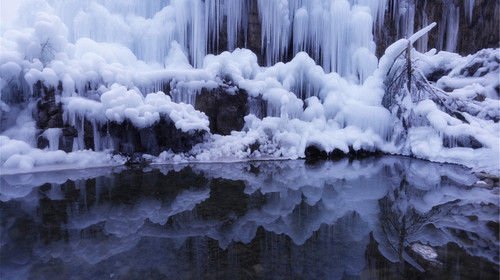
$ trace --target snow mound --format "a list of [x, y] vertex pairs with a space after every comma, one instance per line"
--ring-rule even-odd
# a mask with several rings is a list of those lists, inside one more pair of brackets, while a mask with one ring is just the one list
[[6, 136], [0, 135], [0, 163], [1, 167], [0, 171], [2, 175], [19, 173], [43, 171], [57, 169], [74, 169], [89, 168], [101, 166], [110, 166], [123, 165], [127, 159], [119, 155], [113, 155], [111, 151], [101, 152], [95, 152], [88, 150], [83, 150], [69, 153], [59, 150], [55, 151], [51, 151], [47, 149], [43, 150], [35, 148], [31, 148], [29, 144], [19, 140], [11, 139]]

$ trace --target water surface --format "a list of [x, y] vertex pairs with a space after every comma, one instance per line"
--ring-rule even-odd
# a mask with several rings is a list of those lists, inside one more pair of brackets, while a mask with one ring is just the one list
[[[499, 205], [498, 188], [490, 189], [473, 186], [477, 180], [470, 171], [460, 166], [439, 164], [399, 157], [383, 157], [354, 161], [328, 161], [309, 164], [303, 161], [278, 161], [222, 164], [198, 164], [133, 168], [95, 169], [41, 173], [1, 177], [0, 196], [1, 226], [0, 279], [326, 279], [391, 279], [395, 278], [420, 279], [498, 279], [499, 249]], [[438, 255], [434, 259], [417, 254], [410, 246], [422, 245]]]

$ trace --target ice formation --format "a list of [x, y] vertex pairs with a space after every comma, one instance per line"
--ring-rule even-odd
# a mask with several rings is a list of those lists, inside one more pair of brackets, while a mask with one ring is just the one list
[[[18, 19], [10, 26], [2, 25], [0, 66], [1, 110], [1, 166], [3, 172], [29, 171], [43, 164], [78, 163], [71, 159], [82, 153], [95, 156], [98, 162], [118, 147], [118, 129], [126, 130], [132, 124], [141, 140], [130, 139], [128, 151], [140, 140], [146, 155], [152, 149], [154, 155], [143, 157], [152, 162], [233, 160], [304, 157], [311, 147], [327, 154], [362, 151], [409, 155], [437, 161], [454, 162], [487, 171], [498, 172], [499, 137], [498, 110], [499, 49], [489, 49], [464, 57], [448, 52], [432, 50], [423, 54], [412, 48], [404, 53], [409, 41], [420, 50], [426, 50], [426, 37], [432, 25], [413, 36], [415, 1], [339, 1], [275, 0], [271, 1], [187, 0], [125, 1], [119, 5], [111, 1], [88, 1], [28, 0], [21, 4]], [[197, 96], [204, 91], [213, 91], [220, 88], [232, 94], [247, 93], [249, 110], [243, 130], [222, 136], [210, 133], [208, 116], [196, 108]], [[379, 61], [375, 55], [374, 29], [382, 27], [386, 11], [398, 22], [398, 34], [404, 38], [389, 47]], [[449, 10], [434, 30], [440, 39], [438, 49], [455, 50], [458, 30], [458, 9], [451, 5]], [[191, 143], [188, 150], [179, 153], [170, 142], [162, 146], [151, 139], [159, 135], [152, 127], [163, 121], [172, 124], [169, 128], [184, 133], [173, 142], [184, 141], [190, 134], [204, 140]], [[258, 64], [260, 54], [237, 46], [241, 36], [246, 44], [250, 9], [258, 9], [261, 28], [261, 43], [265, 66]], [[408, 54], [412, 62], [413, 81], [409, 87], [390, 84], [391, 79], [403, 77]], [[474, 1], [463, 1], [470, 19], [473, 14]], [[44, 154], [58, 153], [52, 160], [45, 161]], [[218, 37], [226, 26], [225, 41]], [[81, 159], [82, 167], [94, 163]], [[389, 88], [399, 93], [388, 97]], [[224, 49], [230, 50], [217, 55], [211, 54]]]

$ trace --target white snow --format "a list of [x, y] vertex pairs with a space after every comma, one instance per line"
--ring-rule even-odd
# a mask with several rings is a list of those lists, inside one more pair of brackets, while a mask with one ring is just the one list
[[126, 162], [126, 158], [118, 155], [112, 155], [110, 151], [104, 152], [95, 152], [88, 150], [84, 150], [68, 153], [60, 150], [54, 151], [37, 149], [31, 147], [26, 143], [22, 141], [11, 139], [6, 136], [0, 136], [0, 159], [1, 166], [0, 171], [2, 175], [11, 174], [62, 169], [75, 169], [88, 168], [102, 166], [107, 166], [122, 165]]

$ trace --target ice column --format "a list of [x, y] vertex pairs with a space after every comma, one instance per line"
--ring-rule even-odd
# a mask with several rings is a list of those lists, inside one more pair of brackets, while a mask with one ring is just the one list
[[452, 3], [448, 3], [443, 6], [443, 15], [441, 22], [439, 26], [438, 49], [454, 52], [456, 48], [458, 36], [459, 22], [459, 8], [455, 5]]
[[279, 61], [283, 58], [287, 51], [290, 38], [290, 29], [291, 25], [289, 15], [288, 1], [284, 0], [268, 1], [270, 0], [259, 0], [258, 5], [259, 13], [261, 20], [262, 33], [261, 34], [262, 50], [266, 49], [265, 60], [267, 65], [271, 65]]
[[[219, 49], [218, 42], [218, 36], [222, 27], [223, 22], [223, 18], [221, 6], [221, 0], [205, 0], [205, 31], [207, 38], [210, 43], [208, 52], [215, 52]], [[238, 2], [237, 0], [233, 2]]]
[[248, 10], [246, 1], [242, 0], [238, 1], [226, 0], [224, 4], [226, 9], [227, 25], [227, 37], [228, 45], [227, 47], [230, 52], [236, 48], [238, 32], [242, 26], [242, 18], [243, 20], [242, 14], [248, 15]]
[[331, 25], [329, 39], [331, 45], [331, 49], [325, 47], [324, 62], [324, 67], [327, 72], [333, 71], [345, 76], [347, 69], [348, 48], [350, 40], [350, 34], [349, 30], [350, 22], [350, 4], [345, 0], [335, 0], [331, 6], [330, 12], [331, 18]]
[[204, 9], [200, 0], [195, 0], [185, 1], [181, 0], [173, 0], [173, 6], [175, 7], [175, 11], [177, 27], [177, 31], [179, 35], [179, 43], [184, 47], [188, 49], [192, 64], [196, 67], [201, 67], [203, 59], [206, 54], [206, 36], [204, 24], [205, 24]]
[[469, 20], [469, 23], [472, 22], [472, 17], [475, 1], [476, 0], [464, 0], [464, 7], [465, 15], [468, 16]]

